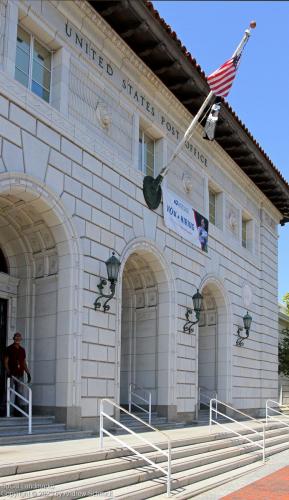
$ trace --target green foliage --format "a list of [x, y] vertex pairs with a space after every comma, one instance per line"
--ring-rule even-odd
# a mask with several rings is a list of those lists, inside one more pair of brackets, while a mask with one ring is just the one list
[[286, 307], [288, 315], [289, 313], [289, 293], [287, 293], [283, 296], [282, 300]]
[[[279, 344], [279, 373], [281, 373], [287, 376], [289, 376], [289, 328], [287, 328], [282, 331], [283, 337], [280, 343]], [[283, 296], [282, 300], [286, 307], [288, 315], [289, 315], [289, 293], [287, 293]]]

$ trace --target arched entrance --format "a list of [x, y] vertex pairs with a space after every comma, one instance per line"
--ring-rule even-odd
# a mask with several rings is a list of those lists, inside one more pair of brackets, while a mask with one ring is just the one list
[[122, 274], [122, 305], [120, 341], [120, 404], [126, 406], [128, 402], [128, 389], [129, 383], [133, 383], [151, 392], [153, 409], [162, 415], [174, 418], [176, 413], [175, 396], [174, 390], [175, 384], [174, 376], [175, 372], [174, 359], [175, 332], [174, 325], [175, 318], [172, 304], [173, 286], [173, 281], [169, 276], [165, 261], [160, 258], [157, 251], [152, 251], [151, 245], [136, 243], [133, 248], [128, 250]]
[[229, 403], [231, 400], [231, 366], [232, 346], [231, 331], [230, 327], [231, 323], [231, 316], [226, 293], [222, 284], [216, 279], [210, 278], [203, 282], [201, 290], [204, 300], [199, 324], [198, 347], [198, 385], [200, 390], [205, 392], [212, 393], [216, 392], [219, 400]]
[[9, 269], [7, 260], [0, 246], [0, 354], [1, 352], [0, 361], [0, 416], [5, 415], [5, 402], [6, 382], [5, 377], [4, 358], [3, 354], [5, 350], [7, 343], [7, 330], [8, 308], [8, 301], [6, 296], [2, 289], [3, 288], [1, 285], [3, 281], [7, 280], [8, 274]]
[[0, 277], [0, 295], [7, 300], [8, 307], [7, 326], [7, 341], [9, 345], [16, 330], [22, 333], [24, 345], [32, 374], [34, 413], [55, 414], [60, 420], [77, 425], [80, 416], [79, 363], [79, 322], [80, 315], [79, 287], [80, 267], [78, 245], [72, 226], [59, 200], [43, 186], [24, 175], [15, 177], [5, 173], [0, 180], [0, 245], [9, 265], [9, 275]]

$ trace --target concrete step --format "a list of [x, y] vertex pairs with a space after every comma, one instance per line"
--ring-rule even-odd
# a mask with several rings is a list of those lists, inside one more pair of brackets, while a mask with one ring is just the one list
[[[41, 487], [44, 483], [47, 487], [72, 481], [76, 481], [93, 477], [110, 475], [117, 472], [121, 478], [121, 473], [127, 471], [142, 468], [147, 466], [147, 462], [139, 458], [131, 456], [131, 457], [106, 460], [99, 460], [94, 462], [60, 467], [52, 469], [31, 473], [18, 474], [9, 478], [5, 477], [0, 479], [0, 494], [3, 494], [8, 488], [11, 493], [17, 490], [18, 492], [27, 491], [32, 482], [34, 488]], [[226, 443], [227, 448], [222, 447], [215, 450], [206, 450], [202, 447], [194, 445], [176, 448], [172, 451], [172, 463], [174, 472], [200, 466], [204, 464], [204, 462], [209, 463], [217, 462], [223, 459], [245, 454], [259, 448], [246, 444], [241, 448], [236, 446], [238, 439], [230, 443]], [[159, 463], [165, 462], [166, 458], [161, 454], [157, 452], [146, 453], [148, 458]], [[278, 438], [270, 438], [269, 446], [276, 445]], [[138, 475], [138, 470], [134, 472]]]
[[[47, 459], [17, 464], [17, 468], [15, 464], [3, 465], [0, 464], [0, 476], [39, 471], [46, 469], [93, 462], [106, 458], [108, 460], [122, 457], [124, 458], [130, 456], [131, 452], [127, 449], [118, 447], [109, 449], [95, 451], [95, 453], [90, 453], [59, 458]], [[202, 449], [206, 452], [207, 451], [221, 449], [231, 445], [240, 439], [230, 432], [213, 433], [208, 435], [202, 435], [178, 438], [171, 441], [172, 449], [193, 446], [190, 451], [191, 455], [195, 449], [195, 453], [201, 453]], [[279, 424], [273, 423], [268, 426], [267, 437], [274, 437], [284, 435], [284, 438], [288, 438], [288, 430]], [[134, 447], [141, 453], [147, 453], [151, 452], [151, 446], [147, 444], [142, 444]], [[157, 442], [156, 445], [162, 449], [166, 449], [166, 442]], [[92, 436], [90, 431], [71, 431], [75, 433], [90, 434], [87, 438]], [[251, 434], [250, 438], [253, 440], [256, 439], [256, 434]], [[245, 439], [239, 442], [246, 443]], [[244, 437], [247, 433], [243, 430]], [[31, 438], [34, 436], [27, 436]]]
[[[164, 474], [160, 471], [147, 465], [146, 460], [131, 455], [130, 451], [118, 448], [114, 448], [74, 457], [68, 457], [21, 464], [13, 464], [0, 467], [0, 492], [8, 498], [11, 494], [16, 493], [20, 499], [22, 491], [25, 498], [43, 498], [50, 499], [63, 496], [67, 499], [90, 497], [96, 492], [101, 493], [113, 491], [114, 498], [124, 499], [139, 500], [165, 494], [166, 488]], [[260, 459], [261, 451], [257, 445], [247, 445], [245, 438], [249, 431], [244, 429], [242, 438], [237, 438], [230, 432], [172, 440], [172, 464], [173, 484], [174, 488], [181, 488], [184, 495], [189, 494], [193, 496], [192, 484], [204, 488], [210, 488], [228, 475], [234, 470], [250, 466]], [[289, 447], [288, 438], [288, 429], [274, 421], [268, 427], [266, 434], [267, 454], [276, 453]], [[165, 466], [165, 457], [157, 451], [151, 451], [150, 445], [144, 445], [138, 448], [154, 461]], [[250, 439], [258, 440], [259, 436], [250, 433]], [[189, 485], [190, 493], [186, 492]], [[110, 492], [106, 498], [111, 498]], [[190, 498], [188, 495], [180, 498]], [[165, 442], [161, 446], [165, 448]]]
[[[1, 487], [7, 486], [17, 485], [18, 491], [24, 491], [31, 482], [35, 486], [43, 484], [44, 480], [46, 485], [50, 485], [60, 484], [64, 482], [77, 480], [91, 477], [102, 476], [113, 473], [117, 473], [142, 467], [147, 466], [147, 462], [145, 460], [135, 456], [129, 456], [106, 460], [96, 460], [94, 462], [62, 466], [34, 472], [19, 473], [9, 478], [5, 477], [0, 478], [0, 492], [2, 492]], [[235, 447], [239, 440], [228, 440], [221, 443], [215, 443], [215, 447], [210, 444], [210, 448], [198, 445], [189, 445], [181, 447], [177, 447], [172, 450], [172, 459], [174, 462], [174, 467], [187, 466], [188, 463], [195, 467], [202, 464], [205, 459], [208, 462], [217, 460], [237, 454], [242, 454], [247, 452], [249, 448], [246, 443], [242, 449]], [[146, 452], [146, 456], [155, 462], [160, 463], [165, 462], [166, 458], [160, 452]], [[255, 447], [251, 446], [249, 451]], [[277, 438], [273, 438], [274, 442]], [[256, 445], [255, 449], [258, 449]]]
[[[207, 479], [200, 481], [195, 484], [191, 484], [185, 487], [183, 491], [174, 493], [173, 498], [179, 500], [186, 500], [190, 499], [207, 491], [211, 489], [222, 485], [226, 483], [237, 479], [253, 471], [261, 468], [263, 464], [258, 462], [244, 466], [237, 470], [236, 469], [220, 474], [217, 476], [213, 476]], [[165, 496], [162, 494], [151, 497], [151, 500], [164, 500]], [[91, 500], [96, 497], [85, 497], [86, 500]]]
[[[181, 492], [174, 492], [173, 498], [179, 500], [187, 500], [199, 495], [228, 482], [235, 480], [239, 477], [244, 476], [244, 475], [262, 467], [263, 464], [259, 461], [250, 464], [246, 466], [242, 466], [239, 470], [234, 469], [227, 471], [229, 472], [222, 473], [217, 476], [212, 475], [212, 476], [205, 479], [192, 484], [187, 485]], [[280, 453], [289, 448], [288, 444], [284, 444], [281, 446], [277, 446], [268, 450], [267, 458], [273, 454]], [[164, 499], [164, 494], [148, 497], [152, 500], [157, 500]], [[93, 497], [84, 497], [87, 499]], [[116, 495], [114, 498], [118, 498]], [[143, 498], [148, 498], [146, 497], [140, 497]]]
[[[151, 423], [150, 425], [160, 430], [166, 430], [176, 428], [182, 428], [186, 426], [192, 424], [187, 424], [180, 422], [169, 422], [166, 417], [162, 417], [157, 415], [156, 413], [152, 413]], [[127, 414], [120, 414], [120, 423], [127, 427], [135, 432], [150, 432], [150, 429], [132, 416], [130, 416]], [[128, 432], [118, 426], [114, 426], [112, 432], [117, 435], [124, 434]], [[133, 413], [132, 415], [136, 416], [141, 419], [148, 424], [148, 416], [140, 413]]]
[[[14, 426], [0, 426], [0, 438], [3, 436], [22, 436], [27, 434], [28, 430], [28, 421], [19, 425], [15, 424]], [[32, 428], [32, 434], [37, 434], [42, 433], [40, 434], [55, 432], [66, 432], [66, 424], [60, 424], [55, 423], [49, 424], [37, 424], [33, 423]]]
[[[197, 468], [183, 470], [180, 472], [173, 472], [172, 485], [173, 497], [178, 494], [178, 490], [182, 490], [183, 494], [186, 492], [188, 486], [195, 485], [195, 493], [183, 497], [188, 499], [199, 493], [196, 488], [200, 483], [211, 479], [211, 485], [206, 489], [211, 489], [216, 482], [217, 485], [220, 474], [231, 473], [235, 477], [238, 473], [238, 469], [249, 468], [256, 466], [257, 459], [260, 464], [260, 457], [255, 453], [249, 453], [242, 456], [231, 457], [228, 459], [224, 459], [218, 462], [207, 463]], [[163, 475], [156, 480], [145, 480], [147, 481], [116, 489], [113, 489], [113, 498], [120, 500], [136, 500], [151, 499], [159, 495], [164, 496], [166, 492], [166, 479]], [[288, 443], [274, 449], [274, 453], [278, 453], [289, 447]], [[110, 493], [102, 498], [106, 500], [110, 498]], [[64, 490], [66, 496], [70, 490]], [[88, 484], [82, 486], [87, 488]], [[273, 455], [273, 450], [270, 451]], [[241, 475], [243, 470], [240, 470]]]
[[[26, 424], [29, 420], [25, 417], [15, 417], [11, 416], [13, 417], [0, 417], [0, 427], [7, 426], [21, 425], [22, 423]], [[55, 422], [55, 417], [53, 416], [33, 416], [32, 421], [33, 425], [40, 424], [46, 425], [47, 424], [51, 424]]]
[[26, 433], [8, 435], [7, 432], [4, 436], [0, 436], [0, 445], [30, 444], [31, 443], [59, 441], [67, 440], [72, 439], [82, 439], [92, 437], [96, 434], [91, 431], [73, 430], [60, 430], [56, 431], [51, 429], [47, 433], [44, 429], [39, 429], [39, 432], [30, 434]]
[[[111, 491], [113, 491], [113, 498], [128, 500], [139, 500], [149, 498], [158, 494], [166, 493], [166, 482], [161, 471], [144, 466], [136, 470], [126, 470], [122, 472], [111, 473], [104, 476], [87, 478], [56, 485], [49, 489], [49, 484], [45, 491], [42, 489], [36, 489], [30, 492], [28, 498], [52, 500], [57, 496], [62, 496], [67, 499], [80, 498], [97, 492], [98, 494], [108, 492], [107, 499], [111, 497]], [[203, 464], [196, 468], [191, 468], [191, 462], [188, 464], [184, 463], [184, 458], [178, 463], [173, 460], [172, 469], [173, 478], [172, 481], [172, 489], [182, 488], [194, 482], [205, 479], [212, 476], [253, 463], [259, 458], [256, 453], [249, 453], [243, 456], [231, 457], [227, 459], [223, 459], [217, 463], [209, 463]], [[14, 490], [9, 488], [6, 483], [4, 493], [13, 494]], [[8, 500], [9, 496], [1, 496]]]
[[[183, 428], [187, 426], [191, 426], [192, 425], [187, 424], [172, 422], [173, 423], [167, 422], [165, 423], [153, 422], [150, 424], [157, 429], [160, 430], [167, 430], [174, 429]], [[139, 424], [139, 425], [135, 424], [133, 425], [121, 422], [124, 425], [136, 433], [145, 432], [152, 432], [150, 428], [144, 425]], [[120, 427], [116, 426], [114, 426], [111, 430], [111, 432], [115, 435], [123, 435], [128, 433], [129, 432]]]
[[[74, 465], [88, 464], [104, 460], [111, 460], [119, 458], [124, 459], [130, 459], [131, 453], [128, 449], [122, 448], [113, 448], [111, 449], [99, 450], [93, 453], [69, 457], [64, 457], [52, 459], [47, 459], [28, 462], [18, 464], [0, 465], [0, 477], [31, 472], [43, 471], [43, 470]], [[205, 451], [213, 451], [228, 446], [236, 440], [234, 436], [229, 439], [220, 434], [216, 434], [211, 436], [206, 436], [195, 438], [185, 438], [172, 440], [172, 448], [173, 452], [184, 449], [189, 450], [189, 454], [196, 454]], [[152, 449], [150, 445], [146, 445], [135, 446], [136, 450], [142, 453], [150, 453]], [[159, 448], [165, 449], [167, 445], [163, 442], [161, 443], [156, 443]]]

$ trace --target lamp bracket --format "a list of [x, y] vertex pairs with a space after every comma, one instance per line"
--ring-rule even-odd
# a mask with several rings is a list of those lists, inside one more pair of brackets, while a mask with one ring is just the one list
[[183, 331], [186, 333], [192, 334], [194, 330], [193, 326], [199, 322], [199, 315], [196, 314], [196, 319], [197, 320], [193, 321], [190, 319], [192, 314], [193, 314], [193, 310], [191, 308], [187, 308], [185, 315], [187, 322], [184, 324]]
[[107, 283], [107, 279], [102, 278], [97, 286], [98, 290], [99, 290], [99, 294], [96, 299], [94, 303], [94, 309], [97, 310], [101, 308], [101, 299], [105, 298], [106, 299], [103, 304], [103, 311], [105, 312], [110, 310], [110, 306], [106, 304], [114, 297], [115, 291], [116, 283], [113, 281], [110, 282], [110, 289], [111, 293], [107, 294], [103, 293], [103, 289], [106, 287]]
[[238, 326], [237, 333], [237, 335], [236, 346], [241, 347], [244, 345], [244, 340], [246, 340], [249, 336], [249, 332], [246, 328], [246, 335], [244, 336], [240, 335], [240, 331], [241, 332], [245, 329], [242, 327]]

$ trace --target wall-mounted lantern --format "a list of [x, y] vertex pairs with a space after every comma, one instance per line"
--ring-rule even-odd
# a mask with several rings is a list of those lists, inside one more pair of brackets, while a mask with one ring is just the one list
[[[193, 311], [191, 308], [187, 308], [187, 310], [185, 316], [187, 321], [186, 322], [183, 328], [183, 331], [191, 334], [193, 331], [193, 326], [199, 322], [201, 309], [202, 309], [203, 297], [197, 288], [197, 292], [193, 295], [192, 299], [193, 301]], [[191, 317], [194, 311], [196, 319], [192, 322]]]
[[[116, 284], [118, 276], [119, 269], [121, 264], [117, 257], [115, 257], [115, 252], [112, 252], [112, 256], [106, 261], [107, 275], [107, 279], [102, 278], [97, 286], [99, 291], [99, 294], [94, 302], [94, 306], [95, 310], [100, 309], [102, 304], [101, 303], [101, 299], [104, 298], [106, 299], [103, 304], [103, 311], [105, 312], [109, 310], [111, 306], [107, 305], [110, 300], [114, 297]], [[107, 286], [107, 281], [111, 282], [110, 283], [110, 294], [103, 293], [103, 289]]]
[[[243, 316], [243, 327], [238, 326], [237, 332], [237, 336], [236, 345], [240, 347], [244, 345], [244, 340], [248, 338], [249, 337], [249, 333], [252, 321], [252, 318], [248, 312]], [[241, 337], [240, 332], [244, 330], [245, 330], [246, 334], [245, 336], [242, 336]]]

